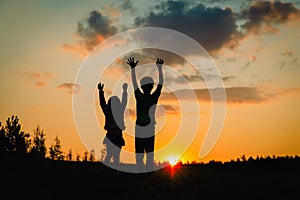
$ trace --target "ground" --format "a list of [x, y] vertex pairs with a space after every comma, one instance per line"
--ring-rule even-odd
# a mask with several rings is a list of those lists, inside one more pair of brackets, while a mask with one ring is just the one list
[[107, 199], [191, 199], [215, 198], [260, 199], [265, 198], [288, 199], [297, 194], [299, 187], [300, 173], [299, 171], [300, 163], [299, 159], [286, 159], [282, 160], [274, 160], [262, 162], [254, 161], [251, 163], [237, 163], [221, 164], [215, 163], [208, 165], [186, 165], [173, 167], [169, 166], [158, 170], [151, 174], [140, 174], [119, 172], [105, 166], [99, 162], [75, 162], [44, 160], [40, 161], [18, 160], [1, 160], [1, 192], [4, 197], [7, 195], [12, 199], [23, 197], [33, 199], [65, 199], [78, 198], [88, 199], [92, 198]]

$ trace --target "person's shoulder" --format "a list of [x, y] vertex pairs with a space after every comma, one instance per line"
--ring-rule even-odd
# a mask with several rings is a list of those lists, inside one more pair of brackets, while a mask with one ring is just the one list
[[154, 97], [158, 98], [160, 96], [162, 89], [162, 85], [158, 84], [155, 90], [152, 94], [151, 96]]
[[134, 92], [135, 96], [139, 96], [143, 95], [143, 94], [139, 88], [137, 88], [137, 90], [136, 88]]
[[158, 84], [156, 89], [155, 92], [156, 93], [160, 93], [161, 91], [163, 86], [160, 84]]

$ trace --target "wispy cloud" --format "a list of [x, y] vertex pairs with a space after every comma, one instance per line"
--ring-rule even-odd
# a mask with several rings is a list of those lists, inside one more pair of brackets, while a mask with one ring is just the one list
[[85, 56], [89, 53], [88, 52], [85, 48], [78, 48], [72, 45], [64, 43], [63, 45], [62, 43], [62, 49], [68, 51], [76, 53], [80, 55], [81, 56]]
[[[194, 82], [203, 82], [205, 81], [203, 77], [198, 73], [194, 73], [196, 74], [189, 74], [191, 75], [185, 74], [179, 75], [175, 77], [171, 75], [166, 75], [165, 78], [166, 83], [169, 84], [173, 83], [180, 84], [184, 84]], [[206, 74], [205, 77], [206, 77], [206, 81], [210, 81], [220, 79], [220, 78], [224, 81], [228, 81], [233, 79], [236, 77], [232, 75], [220, 77], [220, 76], [212, 74]]]
[[[155, 112], [157, 117], [162, 117], [166, 115], [166, 114], [169, 115], [178, 114], [180, 110], [179, 106], [167, 104], [163, 102], [161, 104], [160, 102], [158, 106], [157, 107], [156, 112]], [[131, 117], [135, 118], [136, 116], [136, 109], [134, 108], [127, 108], [125, 113], [126, 117]]]
[[45, 87], [47, 84], [44, 82], [39, 82], [39, 81], [34, 84], [38, 87]]
[[[237, 104], [254, 103], [260, 103], [267, 102], [283, 94], [291, 92], [300, 91], [300, 89], [271, 89], [252, 87], [231, 87], [229, 88], [225, 88], [226, 98], [227, 103]], [[175, 91], [171, 93], [163, 93], [161, 99], [162, 101], [179, 100], [177, 99], [184, 100], [194, 100], [195, 95], [198, 101], [204, 101], [208, 102], [212, 100], [211, 99], [210, 92], [212, 92], [218, 97], [213, 100], [223, 100], [217, 95], [222, 93], [223, 89], [216, 88], [211, 90], [205, 89], [194, 89], [196, 90], [188, 89], [184, 89]]]
[[74, 94], [72, 93], [76, 94], [80, 92], [80, 86], [78, 84], [72, 83], [65, 83], [58, 85], [57, 88], [65, 91], [69, 94]]
[[53, 74], [45, 72], [25, 72], [27, 73], [22, 73], [24, 78], [29, 82], [38, 88], [42, 88], [47, 86], [49, 84], [49, 80], [53, 78], [54, 76]]
[[162, 105], [168, 114], [178, 114], [179, 112], [179, 107], [174, 105], [170, 105], [162, 104]]
[[295, 53], [291, 50], [287, 50], [280, 55], [285, 56], [293, 56], [294, 54]]

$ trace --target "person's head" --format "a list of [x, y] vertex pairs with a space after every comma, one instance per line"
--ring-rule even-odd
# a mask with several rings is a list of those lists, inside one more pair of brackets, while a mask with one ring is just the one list
[[115, 96], [111, 96], [108, 101], [108, 107], [112, 110], [120, 107], [121, 105], [121, 103], [119, 97]]
[[154, 85], [154, 82], [152, 78], [148, 76], [143, 77], [140, 81], [141, 87], [144, 93], [146, 94], [150, 94], [152, 89], [153, 89]]

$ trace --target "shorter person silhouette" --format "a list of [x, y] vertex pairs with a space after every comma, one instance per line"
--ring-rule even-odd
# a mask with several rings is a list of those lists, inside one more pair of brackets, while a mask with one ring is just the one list
[[125, 141], [123, 137], [122, 131], [125, 130], [124, 116], [124, 112], [127, 104], [127, 92], [128, 84], [124, 82], [123, 86], [122, 101], [120, 101], [119, 97], [115, 96], [111, 96], [107, 104], [106, 102], [103, 89], [105, 84], [99, 83], [98, 85], [100, 105], [105, 116], [105, 124], [104, 128], [107, 132], [102, 144], [106, 145], [106, 155], [104, 161], [105, 164], [110, 165], [111, 159], [113, 159], [113, 165], [115, 169], [119, 169], [121, 147], [125, 145]]

